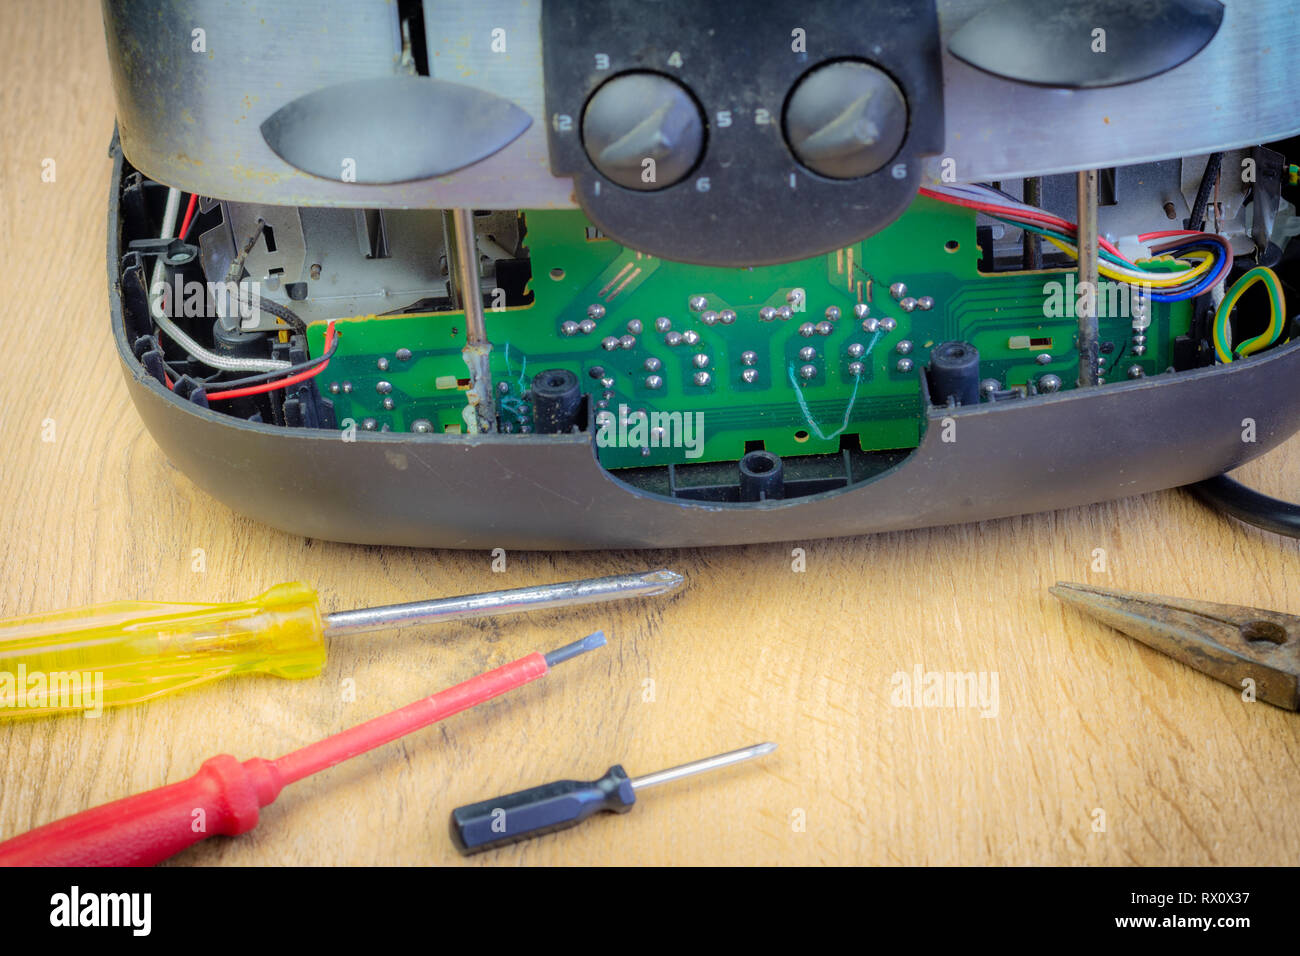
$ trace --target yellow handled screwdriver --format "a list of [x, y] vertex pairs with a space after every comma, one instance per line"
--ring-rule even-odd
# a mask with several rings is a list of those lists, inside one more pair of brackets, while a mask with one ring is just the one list
[[326, 662], [325, 638], [402, 627], [606, 602], [669, 593], [683, 582], [682, 576], [665, 568], [652, 571], [322, 614], [315, 590], [297, 583], [279, 585], [244, 603], [198, 604], [119, 602], [72, 610], [0, 620], [0, 717], [95, 711], [100, 707], [136, 703], [236, 674], [263, 673], [288, 678], [317, 676]]

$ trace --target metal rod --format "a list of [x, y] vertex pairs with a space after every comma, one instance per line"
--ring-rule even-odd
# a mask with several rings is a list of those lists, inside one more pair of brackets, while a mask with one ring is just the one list
[[667, 569], [660, 569], [650, 572], [620, 575], [423, 601], [331, 613], [326, 618], [327, 633], [332, 637], [405, 626], [439, 623], [470, 618], [488, 617], [665, 594], [677, 588], [684, 580], [681, 575]]
[[[1036, 233], [1024, 230], [1022, 236], [1022, 267], [1028, 271], [1036, 271], [1042, 269], [1041, 237]], [[1042, 180], [1038, 177], [1026, 177], [1023, 181], [1023, 202], [1031, 206], [1042, 206]]]
[[466, 397], [467, 403], [465, 418], [469, 433], [496, 431], [496, 408], [490, 369], [491, 344], [488, 340], [479, 281], [478, 254], [472, 210], [459, 208], [451, 210], [452, 240], [449, 248], [459, 303], [464, 312], [466, 327], [466, 343], [462, 354], [470, 373], [470, 384]]
[[[168, 191], [165, 202], [160, 234], [160, 239], [167, 239], [172, 238], [177, 227], [177, 221], [179, 213], [181, 194], [179, 189], [171, 187]], [[151, 297], [162, 282], [164, 271], [163, 257], [160, 253], [155, 259], [154, 269], [151, 274], [149, 293]]]
[[1097, 370], [1099, 355], [1099, 328], [1097, 315], [1098, 287], [1098, 175], [1096, 169], [1082, 171], [1077, 174], [1078, 264], [1078, 282], [1076, 302], [1078, 361], [1078, 384], [1081, 388], [1098, 384]]
[[479, 282], [478, 255], [472, 209], [457, 208], [451, 211], [453, 227], [453, 258], [459, 303], [465, 312], [467, 344], [488, 344]]
[[632, 779], [630, 782], [634, 792], [731, 765], [771, 753], [776, 749], [776, 743], [767, 742], [699, 760]]

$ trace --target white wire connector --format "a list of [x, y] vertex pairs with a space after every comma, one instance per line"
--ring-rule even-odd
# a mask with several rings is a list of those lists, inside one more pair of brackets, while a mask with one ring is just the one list
[[1113, 240], [1121, 255], [1132, 262], [1136, 262], [1140, 259], [1152, 258], [1151, 244], [1141, 242], [1136, 234], [1128, 234]]

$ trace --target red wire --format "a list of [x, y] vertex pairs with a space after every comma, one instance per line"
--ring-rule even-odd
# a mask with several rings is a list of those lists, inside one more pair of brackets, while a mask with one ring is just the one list
[[952, 196], [922, 187], [919, 191], [922, 195], [948, 203], [962, 206], [995, 215], [1006, 215], [1063, 228], [1068, 231], [1075, 231], [1076, 227], [1066, 220], [1045, 212], [1016, 209]]
[[1204, 235], [1205, 233], [1194, 230], [1165, 230], [1161, 231], [1151, 232], [1138, 235], [1139, 241], [1176, 236], [1195, 236]]
[[1103, 237], [1099, 237], [1098, 243], [1101, 247], [1124, 261], [1132, 265], [1136, 265], [1128, 257], [1123, 255], [1115, 245]]
[[180, 230], [177, 234], [177, 237], [183, 239], [187, 235], [190, 224], [196, 210], [198, 198], [197, 194], [191, 194], [188, 203], [186, 211], [183, 218]]
[[[1077, 234], [1077, 226], [1069, 221], [1045, 212], [1025, 210], [964, 199], [933, 191], [923, 187], [918, 191], [923, 195], [952, 204], [974, 209], [991, 215], [1022, 219], [1044, 225], [1055, 226], [1058, 230]], [[1116, 246], [1102, 236], [1098, 241], [1100, 246], [1127, 263], [1133, 264], [1128, 258], [1122, 255]]]
[[[174, 385], [170, 377], [165, 368], [164, 367], [163, 376], [164, 382], [167, 388], [174, 391]], [[156, 333], [156, 340], [158, 348], [161, 352], [162, 349], [161, 340], [161, 332]]]
[[[228, 399], [266, 393], [293, 385], [319, 375], [330, 364], [327, 357], [315, 367], [280, 380], [224, 391], [213, 392], [206, 395], [209, 400], [220, 399]], [[323, 351], [328, 354], [333, 343], [335, 334], [334, 324], [332, 320], [328, 325]]]
[[284, 379], [253, 386], [206, 394], [209, 400], [224, 399], [230, 399], [266, 393], [293, 385], [311, 378], [321, 373], [328, 364], [327, 360], [316, 367]]

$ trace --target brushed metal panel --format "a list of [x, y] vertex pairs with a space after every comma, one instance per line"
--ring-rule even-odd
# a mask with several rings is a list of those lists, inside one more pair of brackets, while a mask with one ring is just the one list
[[[350, 0], [332, 3], [303, 0], [171, 0], [159, 9], [126, 0], [102, 0], [123, 151], [132, 164], [152, 178], [189, 192], [237, 202], [382, 208], [473, 206], [477, 208], [569, 208], [571, 181], [550, 176], [546, 155], [540, 53], [540, 0], [479, 0], [473, 3], [425, 2], [430, 68], [435, 76], [500, 94], [520, 105], [534, 118], [529, 131], [487, 161], [443, 177], [391, 185], [339, 183], [309, 175], [290, 166], [268, 147], [258, 127], [276, 110], [305, 93], [346, 81], [402, 73], [400, 29], [396, 4], [382, 0]], [[492, 53], [493, 29], [505, 29], [506, 53]], [[195, 29], [203, 29], [206, 52], [192, 51]], [[441, 131], [412, 129], [411, 135], [439, 135]]]
[[[549, 175], [540, 40], [541, 0], [426, 0], [426, 30], [432, 75], [505, 95], [535, 120], [525, 135], [488, 160], [454, 174], [414, 183], [378, 187], [329, 182], [293, 170], [266, 146], [257, 128], [267, 116], [296, 96], [336, 82], [399, 72], [400, 34], [396, 4], [375, 0], [330, 3], [301, 0], [173, 0], [146, 15], [132, 0], [102, 0], [124, 152], [133, 164], [152, 177], [185, 190], [241, 202], [366, 207], [572, 208], [570, 180]], [[1271, 141], [1300, 132], [1291, 74], [1300, 57], [1300, 28], [1289, 0], [1228, 0], [1224, 23], [1215, 39], [1190, 61], [1157, 78], [1115, 88], [1067, 91], [1029, 87], [991, 77], [945, 54], [946, 151], [926, 164], [927, 177], [938, 180], [943, 157], [955, 159], [958, 180], [1004, 179], [1174, 158]], [[946, 39], [991, 0], [937, 0], [941, 35]], [[207, 54], [191, 53], [191, 29], [206, 29]], [[492, 51], [494, 29], [504, 29], [505, 52]]]
[[[1300, 112], [1295, 101], [1293, 67], [1300, 59], [1300, 35], [1295, 4], [1286, 0], [1227, 0], [1224, 21], [1216, 37], [1192, 59], [1162, 76], [1120, 87], [1073, 91], [1032, 87], [989, 76], [944, 52], [944, 82], [947, 140], [945, 155], [927, 160], [925, 174], [938, 182], [944, 156], [955, 159], [958, 181], [1002, 179], [1169, 159], [1273, 141], [1300, 132]], [[945, 40], [988, 4], [989, 0], [937, 0], [942, 34]]]

